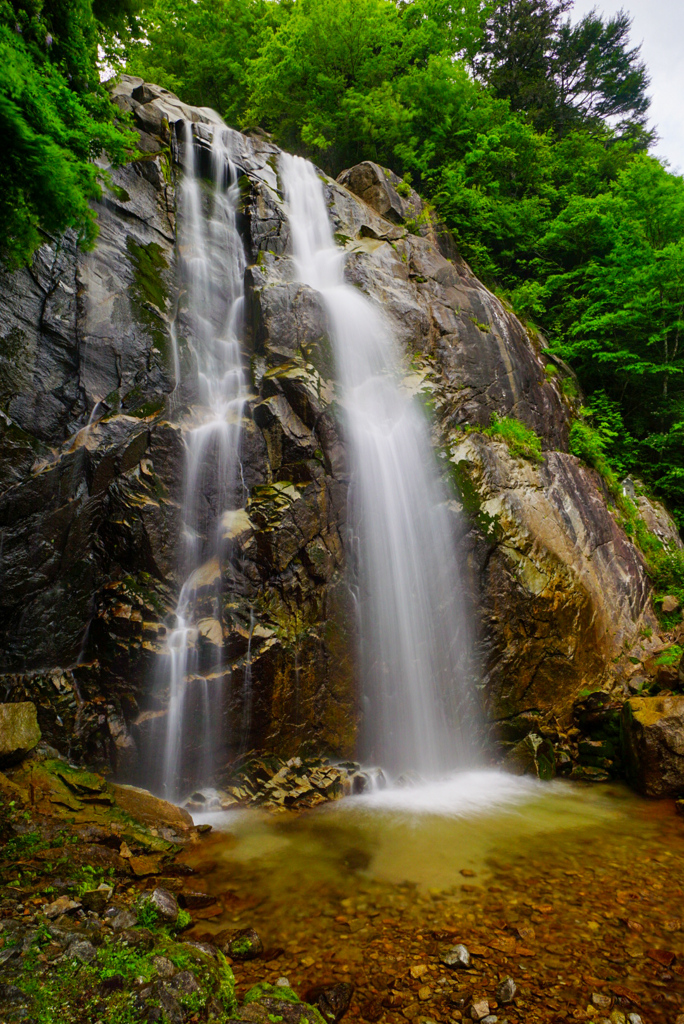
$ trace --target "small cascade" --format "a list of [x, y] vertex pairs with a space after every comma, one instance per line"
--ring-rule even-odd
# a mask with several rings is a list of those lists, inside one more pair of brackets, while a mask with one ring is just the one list
[[461, 575], [453, 536], [455, 523], [438, 475], [426, 420], [420, 408], [400, 388], [401, 358], [394, 337], [380, 310], [344, 279], [344, 251], [335, 246], [324, 197], [323, 184], [314, 167], [302, 158], [281, 154], [280, 169], [287, 207], [297, 278], [320, 293], [327, 309], [341, 390], [350, 460], [351, 561], [355, 562], [359, 599], [360, 661], [363, 708], [363, 758], [395, 773], [412, 771], [431, 779], [469, 763], [469, 732], [472, 728], [469, 678], [471, 671], [469, 631], [460, 582]]
[[184, 294], [179, 320], [173, 332], [176, 377], [181, 378], [181, 362], [178, 339], [184, 337], [194, 365], [197, 390], [185, 429], [186, 454], [181, 572], [185, 580], [177, 603], [175, 628], [169, 634], [162, 687], [168, 688], [168, 712], [161, 720], [151, 747], [157, 752], [157, 763], [149, 768], [155, 787], [169, 797], [177, 798], [190, 788], [208, 782], [223, 740], [222, 615], [220, 605], [222, 519], [225, 513], [243, 506], [245, 497], [239, 457], [242, 418], [247, 391], [240, 350], [245, 255], [236, 224], [238, 178], [220, 128], [213, 132], [210, 155], [212, 187], [200, 176], [193, 124], [185, 125], [185, 172], [181, 188], [179, 219], [179, 251]]

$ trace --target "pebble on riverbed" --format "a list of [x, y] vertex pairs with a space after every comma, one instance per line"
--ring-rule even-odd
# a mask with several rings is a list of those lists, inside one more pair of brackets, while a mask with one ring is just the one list
[[345, 1016], [350, 1006], [355, 986], [348, 982], [339, 982], [341, 983], [325, 986], [318, 986], [308, 991], [306, 995], [306, 1001], [312, 1005], [316, 1006], [327, 1022], [338, 1022]]
[[487, 999], [478, 997], [475, 997], [470, 1008], [470, 1016], [473, 1021], [478, 1022], [482, 1021], [489, 1016], [489, 1003]]
[[440, 956], [441, 963], [447, 966], [455, 968], [468, 968], [470, 964], [470, 955], [468, 949], [462, 944], [458, 944], [442, 952]]
[[507, 977], [497, 985], [496, 994], [497, 1002], [502, 1005], [506, 1005], [512, 1002], [515, 997], [517, 990], [516, 982], [511, 977]]
[[224, 947], [225, 954], [234, 960], [241, 961], [245, 961], [254, 959], [260, 956], [263, 952], [263, 944], [257, 932], [252, 928], [246, 928], [237, 932], [234, 936]]

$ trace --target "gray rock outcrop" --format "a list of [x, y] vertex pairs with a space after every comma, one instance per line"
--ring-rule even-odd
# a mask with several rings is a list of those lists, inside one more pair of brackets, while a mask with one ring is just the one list
[[[345, 575], [344, 544], [348, 477], [326, 316], [315, 292], [292, 281], [288, 228], [277, 176], [277, 149], [265, 138], [223, 129], [214, 111], [188, 107], [165, 90], [125, 76], [112, 89], [117, 104], [133, 114], [140, 136], [140, 158], [111, 172], [111, 184], [97, 209], [101, 235], [93, 252], [81, 253], [70, 235], [44, 244], [30, 269], [3, 276], [0, 306], [0, 574], [0, 678], [7, 701], [35, 700], [43, 733], [66, 754], [114, 766], [124, 776], [135, 777], [140, 746], [165, 705], [149, 697], [180, 586], [178, 560], [186, 423], [196, 397], [191, 351], [179, 341], [180, 378], [176, 380], [171, 332], [184, 315], [176, 255], [176, 190], [183, 119], [196, 120], [200, 160], [214, 128], [224, 130], [241, 180], [240, 225], [247, 253], [245, 362], [250, 366], [252, 391], [243, 419], [241, 465], [248, 498], [245, 507], [224, 517], [221, 562], [206, 566], [209, 596], [220, 583], [220, 609], [208, 600], [198, 637], [200, 653], [218, 647], [226, 700], [224, 728], [235, 748], [259, 748], [290, 757], [304, 741], [324, 753], [351, 755], [359, 714], [354, 679], [354, 622]], [[471, 522], [465, 537], [471, 601], [481, 620], [484, 693], [491, 717], [506, 720], [522, 714], [566, 718], [581, 687], [614, 685], [640, 627], [653, 621], [643, 559], [619, 526], [599, 477], [566, 452], [571, 410], [547, 364], [542, 344], [476, 279], [415, 192], [375, 164], [365, 163], [324, 184], [334, 229], [346, 250], [346, 276], [381, 306], [406, 354], [406, 386], [432, 410], [435, 450]], [[502, 441], [481, 434], [493, 415], [515, 417], [541, 437], [543, 454], [537, 465], [513, 457]], [[252, 707], [243, 706], [246, 671], [251, 673]]]

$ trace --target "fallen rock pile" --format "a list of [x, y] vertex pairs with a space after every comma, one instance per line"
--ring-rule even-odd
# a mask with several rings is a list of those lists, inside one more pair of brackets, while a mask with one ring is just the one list
[[272, 757], [262, 758], [248, 755], [237, 767], [233, 766], [226, 774], [226, 785], [220, 789], [205, 789], [196, 791], [185, 801], [184, 808], [194, 814], [240, 807], [259, 807], [271, 811], [310, 809], [328, 801], [378, 788], [384, 788], [386, 781], [381, 769], [364, 769], [356, 762], [331, 763], [321, 758], [294, 757], [288, 760]]

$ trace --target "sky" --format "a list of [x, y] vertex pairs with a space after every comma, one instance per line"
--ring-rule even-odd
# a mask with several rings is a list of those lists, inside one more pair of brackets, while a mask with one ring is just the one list
[[642, 56], [650, 72], [651, 84], [649, 91], [651, 98], [650, 121], [656, 128], [660, 138], [654, 149], [655, 155], [668, 159], [671, 170], [684, 175], [684, 0], [575, 0], [572, 15], [573, 22], [595, 8], [604, 15], [612, 15], [622, 8], [633, 16], [631, 39], [633, 45], [642, 44]]

